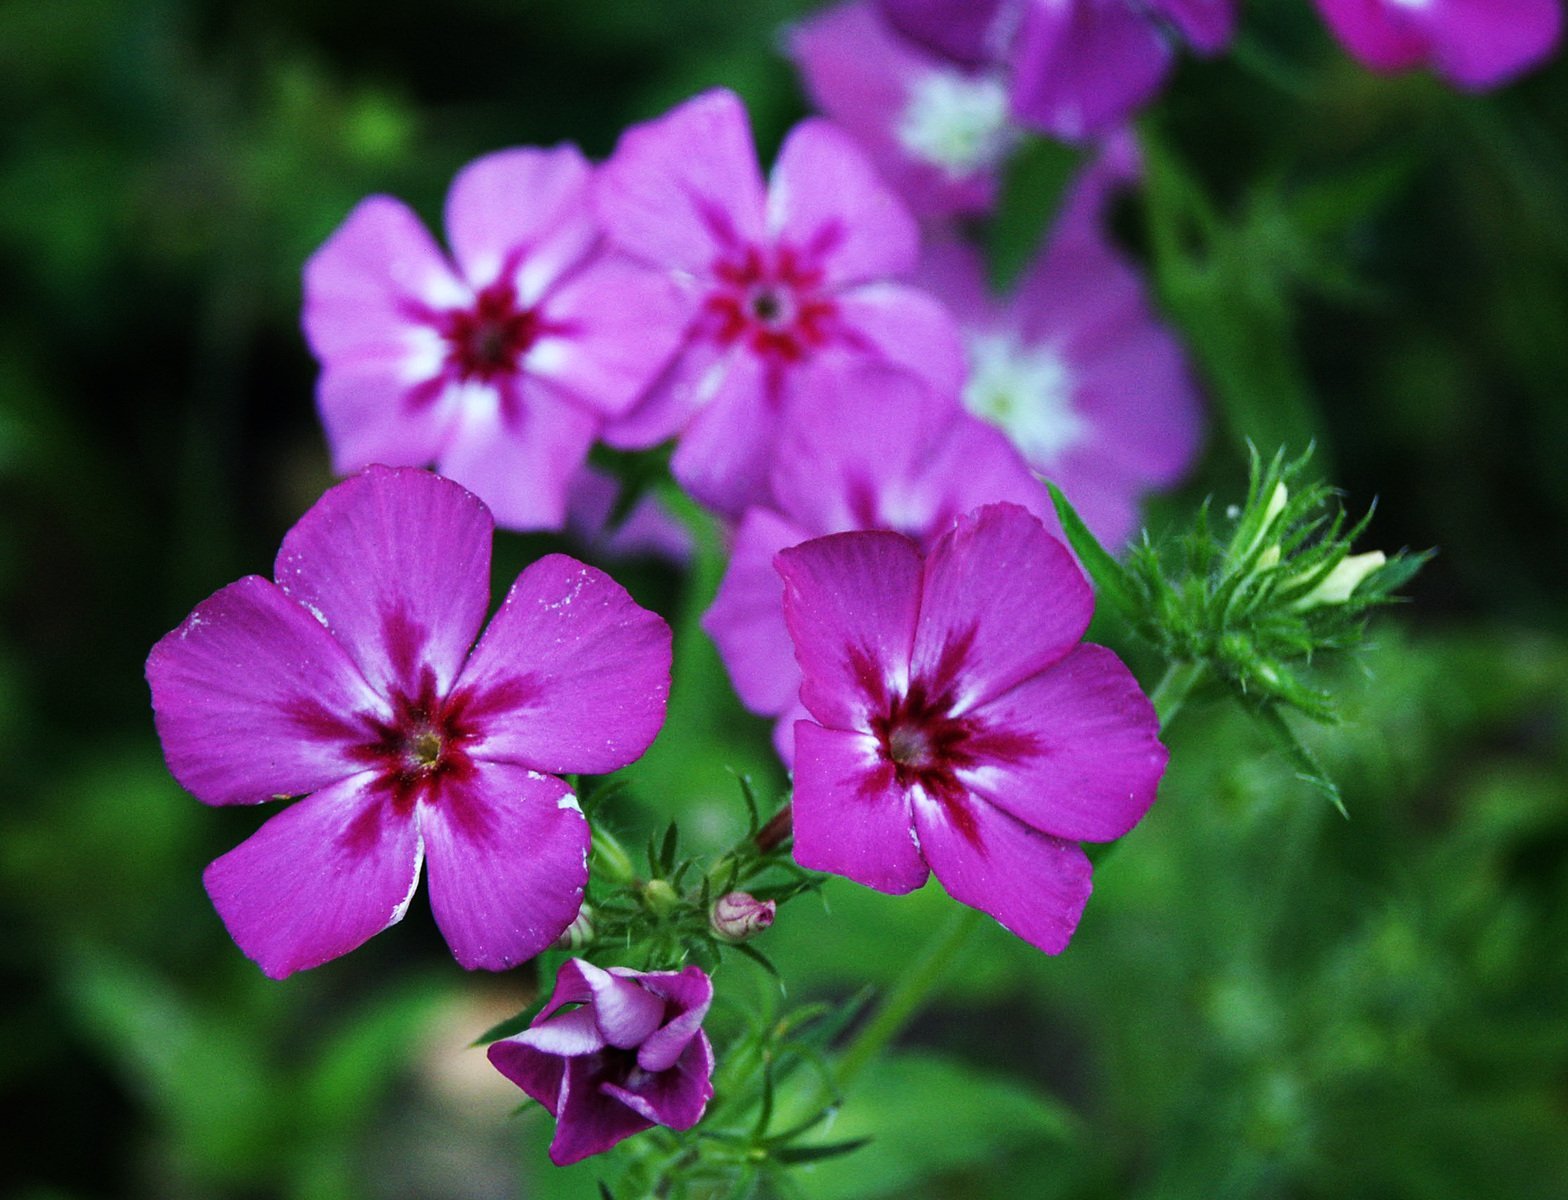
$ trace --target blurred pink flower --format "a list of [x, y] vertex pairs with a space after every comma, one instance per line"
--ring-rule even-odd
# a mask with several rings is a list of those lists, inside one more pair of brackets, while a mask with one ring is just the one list
[[823, 113], [855, 137], [885, 179], [922, 219], [984, 213], [995, 204], [999, 169], [1017, 137], [1009, 111], [1006, 77], [995, 65], [975, 69], [952, 62], [903, 37], [886, 25], [871, 0], [858, 0], [816, 14], [793, 29], [787, 43], [813, 102]]
[[1002, 433], [966, 414], [953, 395], [936, 393], [912, 375], [884, 367], [861, 367], [824, 378], [820, 390], [801, 405], [797, 419], [781, 438], [772, 471], [773, 506], [750, 508], [737, 527], [729, 565], [701, 626], [715, 641], [740, 699], [750, 711], [776, 718], [775, 743], [784, 762], [793, 761], [795, 721], [805, 715], [799, 701], [800, 675], [784, 620], [782, 583], [772, 564], [778, 551], [829, 533], [878, 529], [902, 532], [926, 550], [963, 514], [991, 501], [1014, 501], [1056, 526], [1046, 492]]
[[304, 328], [322, 367], [317, 395], [336, 470], [346, 474], [374, 462], [417, 467], [431, 463], [485, 500], [502, 526], [516, 529], [559, 528], [565, 519], [566, 491], [605, 419], [625, 411], [674, 350], [685, 316], [667, 282], [605, 257], [588, 196], [593, 168], [573, 146], [501, 151], [472, 162], [456, 176], [446, 201], [446, 225], [453, 258], [448, 260], [407, 205], [384, 195], [365, 199], [305, 265]]
[[710, 978], [695, 965], [678, 972], [642, 972], [618, 967], [605, 970], [579, 958], [562, 966], [550, 1001], [523, 1033], [491, 1044], [487, 1057], [503, 1075], [550, 1111], [558, 1123], [548, 1154], [556, 1165], [566, 1165], [606, 1150], [627, 1137], [659, 1124], [683, 1131], [698, 1123], [712, 1094], [713, 1051], [701, 1026], [714, 994]]
[[489, 603], [492, 520], [484, 504], [456, 484], [421, 470], [373, 467], [328, 491], [284, 537], [273, 582], [252, 575], [218, 591], [152, 649], [146, 671], [166, 761], [178, 781], [205, 803], [228, 806], [304, 796], [206, 869], [206, 888], [235, 941], [268, 975], [279, 978], [343, 955], [404, 916], [427, 858], [433, 914], [457, 960], [467, 968], [504, 969], [547, 948], [578, 914], [587, 873], [588, 827], [559, 772], [607, 772], [636, 759], [663, 722], [671, 656], [669, 628], [601, 572], [558, 554], [538, 560], [522, 573], [476, 646]]
[[1136, 172], [1135, 151], [1129, 138], [1119, 137], [1070, 190], [1048, 243], [1005, 298], [989, 292], [979, 251], [957, 240], [929, 243], [918, 279], [946, 302], [964, 328], [970, 368], [963, 398], [970, 411], [1004, 430], [1033, 469], [1062, 489], [1098, 537], [1112, 548], [1123, 546], [1138, 524], [1139, 501], [1144, 492], [1174, 484], [1192, 465], [1201, 441], [1202, 411], [1179, 340], [1152, 310], [1140, 277], [1108, 239], [1103, 227], [1107, 198], [1118, 183]]
[[1158, 92], [1174, 62], [1178, 36], [1200, 54], [1215, 55], [1229, 43], [1236, 21], [1236, 0], [979, 0], [879, 0], [881, 8], [897, 28], [956, 62], [970, 66], [1001, 65], [1009, 77], [1012, 112], [1019, 121], [1070, 142], [1095, 137], [1119, 127]]
[[1350, 53], [1374, 70], [1388, 73], [1427, 66], [1461, 88], [1478, 91], [1498, 86], [1541, 64], [1555, 52], [1562, 33], [1562, 0], [1315, 0], [1325, 20]]
[[626, 131], [600, 175], [596, 196], [607, 235], [620, 250], [682, 288], [690, 323], [678, 357], [631, 414], [605, 428], [606, 442], [637, 449], [680, 435], [671, 466], [676, 477], [698, 500], [728, 515], [767, 499], [768, 463], [780, 429], [817, 370], [853, 361], [896, 362], [952, 391], [962, 374], [962, 351], [952, 319], [938, 301], [897, 279], [913, 270], [918, 254], [918, 229], [912, 217], [845, 132], [821, 120], [804, 121], [788, 135], [766, 185], [759, 169], [744, 108], [735, 94], [722, 90], [705, 93], [658, 119]]
[[1090, 892], [1090, 863], [1076, 841], [1109, 841], [1131, 830], [1152, 802], [1167, 759], [1153, 708], [1129, 672], [1108, 649], [1079, 643], [1092, 615], [1093, 593], [1068, 552], [1030, 513], [1000, 503], [963, 518], [925, 555], [905, 536], [883, 532], [844, 532], [780, 552], [787, 622], [804, 679], [800, 694], [810, 718], [797, 723], [793, 810], [795, 857], [805, 867], [838, 873], [887, 893], [918, 889], [932, 872], [955, 899], [988, 913], [1021, 938], [1051, 954], [1066, 947]]

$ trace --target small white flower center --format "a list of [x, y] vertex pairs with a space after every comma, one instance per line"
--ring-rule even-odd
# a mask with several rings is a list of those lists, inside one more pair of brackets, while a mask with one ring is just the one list
[[970, 371], [963, 398], [967, 408], [977, 416], [1003, 428], [1030, 464], [1040, 470], [1052, 465], [1063, 452], [1085, 439], [1091, 427], [1073, 408], [1074, 381], [1070, 367], [1060, 354], [1048, 345], [1025, 346], [1007, 335], [987, 334], [973, 337], [969, 343]]
[[940, 168], [956, 180], [1001, 161], [1015, 138], [1009, 121], [1007, 92], [999, 78], [973, 77], [950, 71], [933, 71], [916, 79], [895, 131], [900, 143], [913, 158]]

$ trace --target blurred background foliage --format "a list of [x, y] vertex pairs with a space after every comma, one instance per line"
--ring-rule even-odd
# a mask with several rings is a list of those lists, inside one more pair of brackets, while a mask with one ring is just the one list
[[[1245, 443], [1317, 442], [1320, 466], [1356, 506], [1380, 505], [1369, 544], [1441, 549], [1361, 660], [1324, 665], [1352, 719], [1308, 736], [1343, 788], [1351, 820], [1333, 813], [1227, 705], [1188, 705], [1170, 731], [1175, 763], [1154, 812], [1097, 873], [1097, 892], [1070, 952], [1052, 961], [988, 927], [893, 1057], [865, 1076], [832, 1135], [878, 1139], [801, 1177], [819, 1197], [1560, 1197], [1568, 1177], [1568, 538], [1568, 70], [1560, 64], [1489, 98], [1458, 97], [1427, 78], [1376, 79], [1343, 58], [1303, 0], [1254, 0], [1235, 54], [1185, 66], [1142, 126], [1150, 178], [1117, 221], [1191, 347], [1214, 410], [1208, 456], [1188, 487], [1153, 506], [1152, 527], [1174, 528], [1203, 496], [1241, 498]], [[594, 1197], [593, 1168], [550, 1169], [539, 1115], [510, 1119], [517, 1098], [467, 1043], [532, 994], [529, 972], [467, 977], [451, 963], [419, 902], [404, 925], [342, 961], [277, 985], [230, 945], [199, 884], [202, 864], [248, 835], [260, 814], [202, 809], [163, 770], [140, 672], [146, 649], [200, 598], [242, 573], [267, 572], [280, 535], [330, 481], [298, 319], [300, 263], [366, 192], [394, 192], [434, 219], [453, 170], [493, 147], [572, 140], [600, 157], [621, 128], [714, 83], [745, 95], [766, 151], [803, 108], [776, 31], [810, 5], [784, 0], [450, 0], [442, 5], [162, 0], [5, 0], [0, 7], [0, 450], [0, 743], [6, 745], [0, 836], [0, 1086], [8, 1114], [0, 1193], [28, 1200], [104, 1197]], [[618, 817], [633, 834], [679, 812], [690, 840], [718, 844], [741, 822], [731, 768], [782, 790], [761, 724], [743, 716], [695, 622], [721, 566], [712, 541], [689, 577], [654, 562], [612, 568], [683, 635], [670, 721]], [[934, 888], [898, 901], [836, 882], [825, 901], [799, 901], [762, 941], [800, 1000], [892, 982], [949, 904]], [[1016, 267], [1049, 223], [1063, 152], [1040, 146], [1021, 157], [989, 240], [999, 275]], [[557, 538], [512, 538], [497, 546], [498, 583]], [[742, 962], [720, 984], [743, 1004], [771, 984]]]

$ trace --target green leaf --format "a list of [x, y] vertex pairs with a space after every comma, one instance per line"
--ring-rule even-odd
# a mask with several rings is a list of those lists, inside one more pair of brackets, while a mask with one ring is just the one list
[[1286, 721], [1275, 704], [1258, 707], [1256, 714], [1262, 727], [1285, 754], [1296, 770], [1297, 777], [1322, 793], [1344, 817], [1349, 818], [1339, 788], [1328, 775], [1315, 755], [1300, 739]]
[[792, 1164], [823, 1161], [849, 1154], [870, 1144], [874, 1140], [870, 1135], [848, 1140], [811, 1146], [787, 1148], [776, 1152], [775, 1157], [782, 1162]]
[[1142, 613], [1127, 570], [1103, 548], [1062, 492], [1054, 483], [1047, 483], [1053, 504], [1069, 544], [1093, 583], [1098, 597], [1107, 602], [1129, 621], [1136, 621]]

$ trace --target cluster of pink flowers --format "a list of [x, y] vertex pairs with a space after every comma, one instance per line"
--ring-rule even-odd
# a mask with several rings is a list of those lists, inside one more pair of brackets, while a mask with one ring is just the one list
[[[1152, 706], [1111, 651], [1082, 643], [1094, 596], [1056, 529], [1041, 478], [1058, 483], [1103, 542], [1125, 545], [1144, 493], [1176, 483], [1198, 453], [1202, 416], [1181, 350], [1106, 230], [1107, 198], [1139, 177], [1137, 149], [1119, 128], [1169, 71], [1178, 38], [1202, 55], [1220, 52], [1235, 30], [1232, 0], [857, 0], [802, 23], [788, 43], [827, 119], [799, 123], [764, 173], [739, 98], [717, 89], [627, 131], [603, 165], [570, 147], [507, 149], [466, 166], [447, 195], [445, 251], [399, 200], [367, 198], [306, 264], [304, 328], [322, 366], [317, 397], [336, 469], [351, 477], [325, 494], [284, 538], [271, 581], [254, 575], [217, 591], [153, 648], [146, 668], [169, 769], [199, 799], [214, 806], [293, 801], [204, 874], [211, 900], [237, 944], [279, 978], [345, 954], [405, 915], [427, 862], [434, 919], [463, 967], [508, 969], [553, 944], [583, 911], [591, 831], [562, 775], [618, 770], [647, 749], [665, 719], [671, 631], [597, 568], [554, 554], [525, 569], [486, 630], [493, 528], [601, 531], [617, 484], [586, 466], [594, 442], [634, 451], [672, 441], [675, 481], [728, 524], [734, 555], [705, 621], [746, 707], [775, 719], [778, 751], [793, 768], [796, 859], [888, 892], [909, 892], [934, 873], [949, 892], [1051, 954], [1072, 937], [1091, 887], [1082, 843], [1121, 837], [1151, 805], [1167, 759]], [[641, 972], [571, 961], [531, 1028], [490, 1048], [492, 1062], [558, 1118], [552, 1158], [570, 1163], [653, 1124], [690, 1128], [711, 1096], [712, 1049], [701, 1027], [713, 986], [701, 970]], [[1379, 70], [1428, 64], [1467, 87], [1492, 86], [1539, 59], [1559, 36], [1558, 0], [1317, 0], [1345, 44]], [[990, 208], [1001, 162], [1024, 127], [1098, 143], [1039, 255], [1006, 296], [987, 288], [980, 255], [946, 219]], [[775, 904], [735, 892], [713, 910], [714, 937], [737, 943], [772, 924]], [[679, 558], [685, 541], [646, 507], [612, 538]]]

